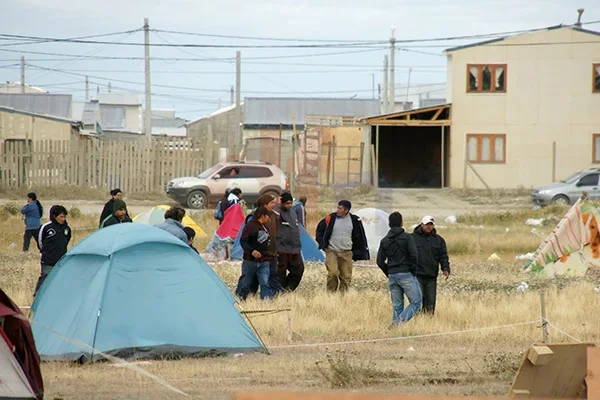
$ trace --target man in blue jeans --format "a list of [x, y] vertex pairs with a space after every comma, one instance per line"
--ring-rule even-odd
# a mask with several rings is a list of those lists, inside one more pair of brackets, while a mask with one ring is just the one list
[[[405, 323], [415, 316], [422, 306], [422, 298], [420, 286], [415, 276], [418, 260], [418, 252], [413, 237], [403, 229], [403, 216], [398, 212], [393, 212], [389, 217], [390, 232], [381, 240], [376, 263], [388, 278], [388, 286], [390, 291], [393, 310], [393, 320], [390, 329]], [[404, 308], [404, 298], [405, 294], [409, 301], [408, 307]]]
[[261, 206], [254, 212], [254, 217], [246, 223], [240, 239], [240, 244], [244, 251], [242, 267], [242, 278], [238, 286], [237, 293], [242, 300], [246, 299], [251, 290], [253, 280], [257, 277], [260, 288], [260, 299], [268, 299], [273, 297], [273, 292], [269, 284], [270, 272], [270, 263], [273, 261], [267, 253], [272, 240], [276, 239], [271, 237], [269, 231], [266, 225], [270, 222], [269, 210], [265, 207]]

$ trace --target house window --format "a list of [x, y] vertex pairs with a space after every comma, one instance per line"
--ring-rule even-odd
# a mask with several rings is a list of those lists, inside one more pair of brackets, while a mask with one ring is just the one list
[[597, 63], [593, 64], [593, 92], [598, 93], [600, 93], [600, 63]]
[[469, 162], [476, 163], [506, 163], [506, 134], [467, 134], [467, 149]]
[[600, 134], [593, 134], [593, 160], [592, 158], [593, 163], [600, 163]]
[[506, 64], [467, 64], [467, 92], [474, 93], [506, 93], [506, 82], [507, 68]]

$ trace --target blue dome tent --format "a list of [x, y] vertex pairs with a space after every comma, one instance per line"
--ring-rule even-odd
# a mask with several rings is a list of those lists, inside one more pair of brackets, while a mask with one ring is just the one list
[[[319, 250], [318, 245], [314, 239], [309, 234], [303, 226], [299, 224], [300, 231], [301, 247], [301, 251], [304, 261], [324, 262], [325, 258], [323, 252]], [[235, 240], [232, 247], [230, 256], [232, 260], [241, 260], [243, 257], [243, 250], [240, 241], [242, 232], [245, 226], [245, 222], [241, 227]]]
[[55, 266], [40, 289], [32, 307], [34, 313], [32, 325], [38, 352], [43, 360], [92, 360], [104, 358], [92, 348], [107, 354], [124, 358], [140, 358], [198, 356], [212, 354], [251, 352], [266, 352], [265, 347], [234, 306], [235, 300], [225, 285], [204, 260], [182, 241], [163, 230], [150, 226], [132, 223], [115, 225], [95, 232], [72, 248]]

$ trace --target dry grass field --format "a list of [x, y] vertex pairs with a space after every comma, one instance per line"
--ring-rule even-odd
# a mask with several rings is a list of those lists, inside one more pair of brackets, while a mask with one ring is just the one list
[[[435, 318], [420, 316], [395, 331], [389, 331], [391, 308], [385, 278], [377, 268], [367, 266], [355, 268], [352, 290], [346, 296], [330, 295], [324, 289], [324, 265], [309, 264], [299, 290], [268, 302], [251, 299], [241, 306], [246, 310], [291, 308], [292, 341], [288, 342], [288, 316], [285, 312], [269, 315], [254, 315], [249, 318], [272, 353], [173, 361], [151, 361], [135, 364], [194, 398], [205, 399], [228, 399], [233, 392], [248, 390], [348, 391], [415, 394], [482, 395], [505, 395], [524, 351], [532, 344], [541, 340], [539, 293], [545, 290], [551, 342], [572, 342], [554, 326], [583, 341], [600, 342], [600, 295], [594, 290], [600, 283], [599, 271], [590, 271], [585, 278], [548, 278], [521, 273], [524, 261], [514, 260], [517, 255], [534, 251], [542, 239], [523, 223], [527, 218], [560, 217], [567, 210], [559, 208], [480, 214], [467, 210], [458, 217], [458, 224], [439, 223], [439, 231], [448, 242], [453, 270], [451, 280], [439, 282], [438, 308]], [[132, 370], [104, 362], [92, 364], [43, 363], [47, 399], [168, 399], [182, 397], [151, 379]], [[20, 247], [23, 225], [10, 202], [0, 209], [0, 286], [20, 305], [29, 305], [39, 266], [37, 254], [21, 254]], [[75, 209], [69, 219], [77, 242], [94, 230], [97, 219], [96, 215], [79, 215]], [[236, 283], [240, 267], [238, 263], [219, 263], [212, 266], [230, 288]], [[212, 226], [209, 212], [192, 214], [204, 226]], [[313, 207], [309, 230], [327, 210]], [[551, 221], [535, 229], [542, 234], [550, 233], [555, 222]], [[336, 342], [376, 339], [390, 340], [364, 343], [332, 344]], [[486, 261], [491, 253], [498, 253], [502, 261]], [[521, 293], [516, 288], [524, 280], [530, 288]], [[407, 226], [417, 222], [409, 219]]]

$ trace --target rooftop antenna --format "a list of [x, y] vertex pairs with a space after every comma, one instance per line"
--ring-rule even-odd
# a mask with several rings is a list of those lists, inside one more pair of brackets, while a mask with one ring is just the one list
[[574, 27], [580, 28], [582, 27], [581, 18], [584, 11], [584, 10], [585, 9], [581, 8], [577, 10], [578, 14], [578, 18], [577, 21], [574, 25], [576, 26]]

